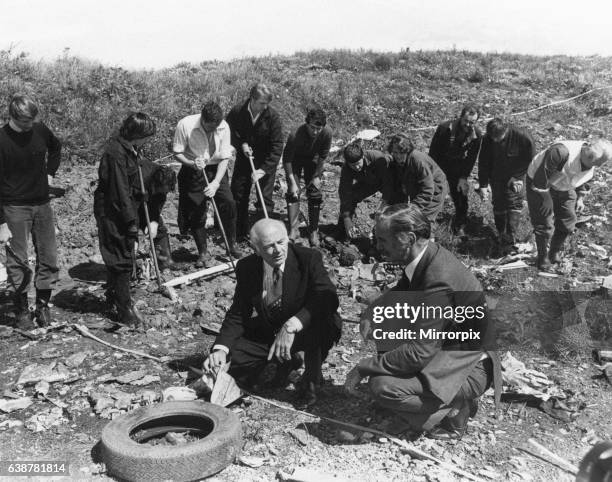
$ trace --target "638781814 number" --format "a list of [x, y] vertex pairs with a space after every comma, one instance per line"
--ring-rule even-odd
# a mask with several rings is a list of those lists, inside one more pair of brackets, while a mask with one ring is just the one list
[[69, 463], [62, 461], [0, 461], [0, 476], [54, 476], [69, 475]]

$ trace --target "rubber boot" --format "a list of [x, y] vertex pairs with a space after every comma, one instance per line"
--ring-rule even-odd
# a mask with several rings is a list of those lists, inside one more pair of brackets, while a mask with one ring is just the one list
[[318, 227], [321, 207], [320, 204], [309, 204], [308, 208], [309, 214], [309, 243], [311, 247], [316, 248], [320, 247], [319, 231]]
[[517, 235], [521, 220], [521, 212], [517, 211], [510, 210], [507, 214], [507, 239], [510, 244], [515, 245], [518, 241]]
[[29, 309], [27, 292], [23, 292], [21, 293], [16, 293], [13, 300], [15, 315], [16, 320], [15, 321], [16, 327], [23, 330], [31, 330], [37, 328], [36, 324], [32, 320], [31, 315]]
[[45, 327], [50, 325], [53, 321], [50, 313], [49, 304], [50, 299], [52, 290], [48, 289], [42, 290], [36, 290], [35, 319], [40, 327]]
[[130, 282], [130, 273], [121, 272], [115, 275], [115, 299], [117, 307], [118, 321], [119, 323], [131, 326], [144, 325], [144, 320], [133, 303], [131, 295]]
[[553, 234], [550, 244], [550, 248], [549, 255], [550, 262], [556, 264], [561, 262], [563, 248], [568, 235], [567, 233], [559, 233], [555, 231]]
[[235, 219], [230, 219], [229, 222], [225, 222], [223, 223], [229, 246], [231, 256], [235, 259], [239, 259], [243, 257], [245, 253], [242, 251], [238, 245], [236, 235], [236, 224]]
[[502, 240], [506, 233], [507, 227], [507, 216], [505, 212], [503, 213], [494, 213], [494, 220], [496, 228], [498, 232], [499, 239]]
[[198, 252], [198, 257], [195, 263], [195, 268], [208, 268], [210, 263], [210, 258], [207, 252], [207, 243], [206, 228], [199, 228], [192, 231], [194, 239]]
[[551, 267], [551, 263], [549, 258], [548, 251], [549, 238], [546, 236], [540, 236], [536, 235], [536, 245], [538, 254], [536, 264], [537, 268], [541, 271], [548, 271]]
[[299, 228], [299, 224], [300, 204], [298, 201], [293, 203], [287, 203], [287, 209], [289, 228], [289, 238], [292, 242], [296, 240], [300, 237]]
[[172, 256], [170, 246], [169, 237], [166, 233], [166, 235], [160, 238], [156, 238], [154, 242], [156, 249], [158, 264], [160, 270], [168, 269], [172, 270], [177, 268], [176, 263], [172, 260]]

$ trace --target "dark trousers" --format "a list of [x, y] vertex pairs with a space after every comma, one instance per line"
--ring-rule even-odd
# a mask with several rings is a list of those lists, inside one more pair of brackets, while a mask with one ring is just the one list
[[[521, 212], [523, 208], [525, 196], [525, 185], [520, 192], [514, 192], [512, 188], [508, 186], [509, 178], [504, 180], [491, 182], [492, 200], [494, 215], [499, 215], [506, 214], [510, 211]], [[524, 177], [522, 181], [526, 181]]]
[[458, 227], [463, 226], [467, 223], [468, 205], [468, 196], [457, 190], [460, 177], [447, 175], [447, 179], [451, 197], [455, 208], [455, 217], [453, 223], [454, 226]]
[[[255, 378], [261, 371], [266, 364], [268, 355], [275, 338], [275, 333], [255, 322], [254, 327], [247, 329], [242, 337], [237, 340], [230, 350], [231, 363], [230, 374], [242, 382]], [[305, 359], [306, 371], [312, 372], [304, 375], [318, 378], [321, 364], [325, 359], [333, 344], [339, 340], [341, 329], [340, 318], [333, 314], [332, 318], [313, 320], [311, 325], [296, 334], [291, 350], [292, 354], [301, 351], [305, 351]], [[280, 326], [284, 321], [280, 320], [274, 326]]]
[[58, 279], [59, 269], [57, 265], [57, 246], [55, 234], [54, 214], [49, 202], [35, 206], [23, 205], [19, 206], [9, 205], [3, 207], [4, 218], [11, 233], [12, 237], [6, 248], [7, 265], [6, 265], [9, 288], [13, 293], [18, 294], [26, 291], [31, 278], [31, 273], [28, 263], [28, 239], [31, 234], [36, 255], [35, 276], [34, 283], [37, 290], [50, 290]]
[[[231, 192], [236, 203], [237, 216], [236, 220], [237, 232], [239, 236], [243, 236], [247, 235], [249, 230], [248, 213], [250, 194], [252, 183], [252, 172], [248, 160], [237, 159], [231, 183]], [[258, 180], [268, 215], [271, 216], [274, 210], [274, 203], [272, 198], [275, 180], [275, 173], [273, 174], [267, 174]], [[256, 205], [259, 206], [260, 202], [258, 198]]]
[[563, 235], [568, 235], [574, 232], [577, 219], [575, 209], [577, 195], [575, 190], [563, 191], [558, 191], [551, 188], [548, 192], [537, 192], [531, 189], [532, 182], [528, 177], [527, 184], [527, 199], [531, 221], [535, 232], [536, 236], [542, 236], [550, 239], [553, 232]]
[[[209, 199], [201, 192], [196, 193], [187, 191], [182, 191], [179, 183], [179, 196], [178, 223], [181, 234], [186, 234], [205, 227], [207, 214], [208, 202]], [[229, 185], [229, 177], [227, 173], [223, 177], [217, 190], [214, 197], [225, 230], [229, 237], [234, 232], [236, 223], [236, 204]], [[205, 170], [209, 182], [214, 179], [216, 172], [216, 165], [211, 169], [207, 167]]]
[[133, 251], [136, 239], [127, 237], [127, 226], [122, 223], [115, 220], [116, 216], [104, 216], [97, 219], [99, 242], [101, 255], [108, 271], [112, 274], [131, 273], [133, 266]]
[[[295, 178], [298, 180], [303, 177], [306, 187], [306, 194], [309, 205], [320, 205], [322, 202], [322, 194], [321, 190], [316, 188], [311, 182], [317, 169], [317, 164], [311, 161], [306, 162], [293, 162], [292, 167]], [[300, 191], [298, 191], [298, 202], [300, 195]], [[295, 202], [288, 199], [286, 200], [289, 202]]]
[[463, 384], [451, 404], [447, 405], [431, 392], [418, 375], [406, 378], [401, 378], [390, 376], [378, 376], [370, 377], [369, 384], [370, 389], [378, 404], [394, 412], [414, 430], [430, 430], [438, 424], [444, 418], [457, 402], [474, 399], [482, 395], [491, 385], [493, 378], [493, 366], [490, 359], [484, 359], [477, 364]]

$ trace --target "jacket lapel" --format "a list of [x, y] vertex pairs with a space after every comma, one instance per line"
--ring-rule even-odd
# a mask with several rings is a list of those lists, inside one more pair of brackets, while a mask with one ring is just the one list
[[284, 311], [291, 305], [291, 300], [295, 299], [296, 293], [296, 287], [298, 283], [299, 277], [297, 258], [293, 250], [292, 244], [288, 246], [287, 258], [285, 262], [285, 269], [283, 274], [282, 299], [282, 310]]

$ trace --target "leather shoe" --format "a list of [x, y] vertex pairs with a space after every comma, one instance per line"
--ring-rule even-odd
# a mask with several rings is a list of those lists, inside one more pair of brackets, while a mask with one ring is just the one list
[[463, 400], [460, 406], [450, 411], [450, 413], [457, 412], [452, 416], [448, 416], [444, 418], [438, 427], [436, 427], [427, 433], [427, 437], [439, 440], [459, 440], [464, 436], [467, 431], [467, 426], [469, 418], [475, 416], [478, 408], [478, 402], [475, 400]]

